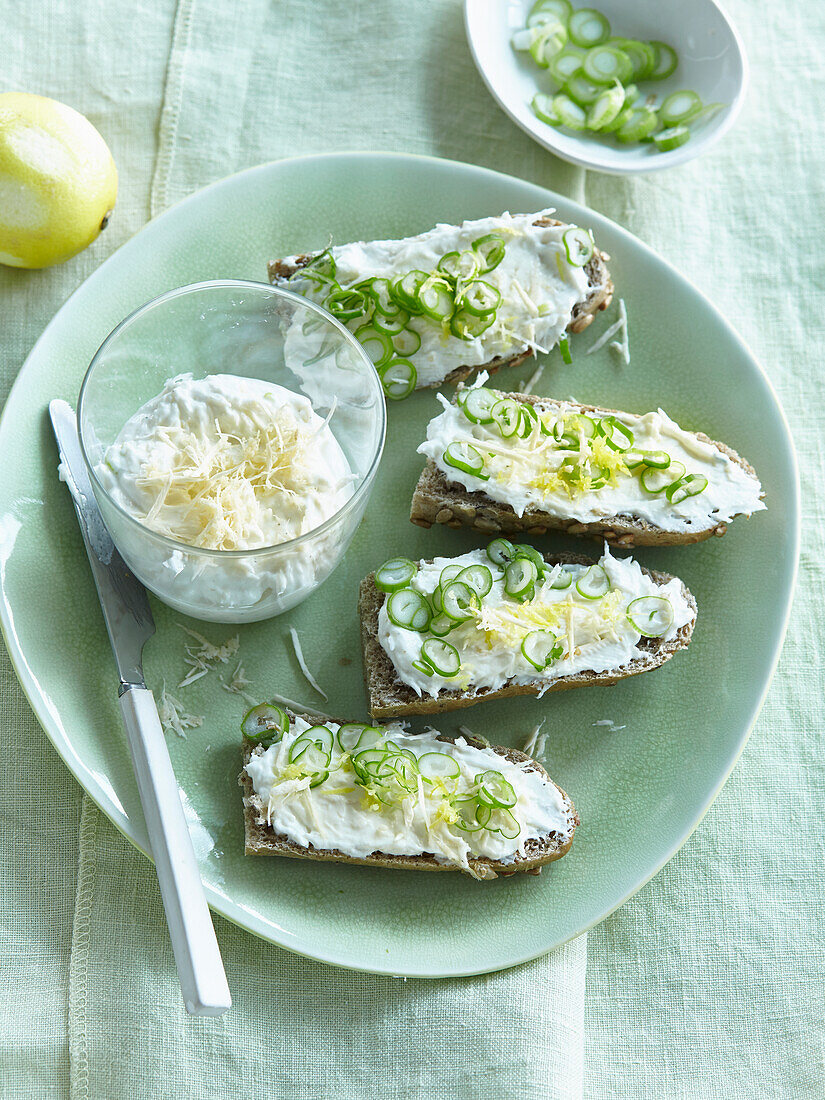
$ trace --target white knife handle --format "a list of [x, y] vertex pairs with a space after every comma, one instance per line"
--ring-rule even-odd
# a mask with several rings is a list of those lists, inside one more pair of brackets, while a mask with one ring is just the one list
[[136, 777], [186, 1009], [194, 1015], [220, 1015], [231, 1006], [231, 997], [171, 762], [152, 693], [148, 688], [129, 685], [122, 691], [120, 702]]

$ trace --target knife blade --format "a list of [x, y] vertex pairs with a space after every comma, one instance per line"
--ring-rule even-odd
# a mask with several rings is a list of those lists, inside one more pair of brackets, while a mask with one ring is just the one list
[[198, 1015], [219, 1015], [231, 1007], [231, 998], [176, 780], [152, 692], [145, 685], [142, 666], [143, 646], [156, 631], [146, 591], [129, 569], [114, 544], [100, 513], [80, 444], [75, 413], [65, 401], [53, 400], [48, 406], [60, 457], [59, 474], [70, 490], [120, 678], [119, 699], [168, 927], [187, 1012]]
[[155, 626], [145, 588], [133, 575], [117, 550], [106, 528], [94, 496], [86, 464], [81, 451], [75, 413], [65, 400], [52, 400], [48, 406], [60, 456], [59, 476], [66, 483], [72, 497], [118, 671], [122, 685], [144, 685], [142, 653], [145, 642], [155, 633]]

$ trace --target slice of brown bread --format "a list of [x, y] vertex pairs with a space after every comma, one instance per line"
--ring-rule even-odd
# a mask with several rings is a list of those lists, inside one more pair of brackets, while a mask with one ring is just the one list
[[[588, 277], [588, 291], [584, 298], [574, 305], [566, 331], [576, 334], [581, 332], [591, 323], [598, 312], [606, 309], [612, 300], [614, 286], [606, 265], [610, 256], [596, 249], [584, 269]], [[478, 371], [485, 370], [491, 374], [506, 366], [515, 366], [523, 362], [534, 353], [526, 348], [507, 358], [497, 357], [485, 364], [477, 366], [459, 366], [440, 379], [421, 388], [434, 388], [445, 383], [456, 384]], [[277, 285], [285, 282], [320, 253], [304, 253], [288, 259], [277, 259], [268, 263], [268, 276], [271, 283]], [[538, 227], [564, 224], [558, 220], [546, 217], [537, 219], [533, 224]]]
[[[526, 533], [530, 535], [543, 535], [549, 530], [561, 530], [571, 535], [597, 538], [618, 546], [655, 545], [665, 546], [694, 544], [713, 536], [724, 536], [728, 523], [709, 521], [709, 526], [682, 531], [673, 531], [655, 525], [637, 516], [622, 514], [592, 522], [581, 522], [575, 518], [555, 516], [536, 508], [529, 508], [519, 517], [509, 504], [494, 500], [482, 491], [469, 491], [463, 485], [449, 480], [432, 460], [427, 460], [412, 497], [410, 520], [425, 529], [437, 522], [455, 528], [469, 526], [487, 535]], [[627, 415], [620, 411], [523, 394], [515, 392], [504, 396], [540, 407], [544, 404], [562, 405], [571, 411], [600, 415]], [[733, 449], [697, 431], [694, 437], [725, 454], [757, 481], [756, 471]]]
[[[277, 833], [266, 822], [265, 808], [256, 794], [246, 768], [253, 754], [262, 752], [260, 746], [253, 746], [245, 741], [243, 745], [243, 768], [238, 781], [244, 792], [243, 801], [246, 855], [277, 855], [301, 859], [338, 862], [407, 870], [440, 871], [467, 871], [459, 865], [440, 862], [431, 853], [416, 856], [392, 855], [377, 851], [364, 858], [350, 856], [335, 849], [317, 849], [296, 844], [285, 835]], [[565, 802], [569, 828], [568, 835], [553, 831], [546, 836], [527, 840], [524, 855], [517, 855], [513, 862], [505, 863], [485, 857], [469, 858], [470, 874], [480, 880], [490, 880], [519, 873], [539, 874], [543, 865], [561, 858], [570, 848], [579, 819], [571, 800], [561, 788], [554, 784]], [[511, 763], [526, 763], [528, 770], [535, 770], [552, 782], [540, 764], [519, 750], [505, 747], [493, 747], [493, 751]], [[467, 742], [480, 748], [488, 746], [476, 739], [467, 737]], [[455, 740], [441, 734], [438, 739], [447, 742]], [[309, 716], [299, 716], [311, 723], [317, 719]]]
[[[441, 691], [435, 698], [428, 696], [419, 697], [413, 689], [398, 678], [394, 665], [379, 641], [379, 612], [386, 595], [375, 586], [373, 572], [361, 582], [358, 607], [360, 615], [364, 674], [370, 712], [374, 719], [436, 713], [471, 706], [486, 699], [496, 699], [522, 695], [536, 695], [591, 685], [610, 686], [624, 679], [658, 668], [689, 643], [696, 620], [696, 601], [683, 583], [681, 591], [694, 613], [690, 622], [683, 626], [670, 642], [650, 637], [641, 639], [638, 646], [643, 653], [620, 668], [600, 673], [585, 671], [563, 676], [547, 685], [546, 681], [537, 680], [524, 684], [509, 681], [496, 691], [481, 688], [464, 691]], [[571, 554], [544, 554], [547, 564], [594, 564], [594, 559]], [[641, 567], [643, 572], [661, 586], [674, 578], [669, 574]]]

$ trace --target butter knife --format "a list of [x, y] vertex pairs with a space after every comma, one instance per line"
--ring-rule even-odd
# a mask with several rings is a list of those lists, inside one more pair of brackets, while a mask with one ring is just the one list
[[127, 566], [114, 545], [100, 514], [80, 446], [75, 411], [63, 400], [51, 400], [49, 410], [60, 458], [60, 476], [67, 484], [73, 500], [120, 679], [119, 700], [186, 1009], [193, 1015], [217, 1016], [231, 1007], [231, 997], [179, 792], [153, 695], [145, 684], [142, 667], [142, 653], [145, 642], [156, 632], [146, 591]]

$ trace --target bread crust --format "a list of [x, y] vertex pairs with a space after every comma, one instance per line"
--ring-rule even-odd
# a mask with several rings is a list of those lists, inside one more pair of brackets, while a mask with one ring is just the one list
[[[391, 855], [377, 851], [364, 858], [351, 856], [334, 849], [315, 849], [298, 845], [266, 824], [264, 807], [255, 793], [245, 765], [260, 748], [244, 742], [242, 751], [243, 765], [238, 781], [243, 790], [243, 803], [246, 855], [265, 855], [372, 866], [404, 870], [441, 871], [463, 871], [480, 880], [490, 880], [519, 873], [539, 874], [542, 866], [561, 858], [569, 851], [579, 819], [572, 802], [564, 791], [554, 783], [566, 803], [570, 833], [566, 836], [555, 832], [526, 842], [524, 856], [517, 855], [513, 863], [505, 863], [485, 857], [468, 859], [471, 872], [458, 865], [439, 862], [433, 855], [425, 854], [418, 856]], [[553, 782], [539, 763], [517, 749], [494, 746], [493, 751], [512, 763], [528, 763], [528, 770], [537, 771], [549, 781]], [[477, 747], [487, 747], [480, 740], [467, 737], [467, 742]], [[437, 740], [453, 742], [453, 738], [441, 734]], [[312, 717], [300, 715], [310, 722]]]
[[[429, 696], [419, 697], [413, 689], [398, 678], [393, 663], [379, 641], [379, 612], [386, 596], [374, 584], [375, 573], [371, 573], [360, 585], [358, 609], [360, 617], [364, 675], [370, 710], [373, 719], [437, 713], [471, 706], [480, 701], [524, 695], [539, 695], [591, 685], [610, 686], [630, 677], [658, 668], [689, 643], [695, 625], [697, 609], [694, 597], [682, 582], [682, 593], [693, 612], [693, 618], [669, 642], [653, 638], [642, 639], [639, 644], [642, 654], [620, 668], [601, 673], [583, 671], [561, 677], [548, 686], [545, 681], [537, 680], [523, 684], [509, 681], [496, 691], [484, 687], [467, 691], [441, 691], [435, 699]], [[543, 555], [548, 564], [594, 564], [594, 559], [572, 554], [548, 554]], [[642, 571], [662, 586], [674, 578], [669, 574], [642, 567]]]
[[[456, 482], [451, 482], [432, 460], [427, 460], [413, 494], [410, 516], [411, 522], [426, 529], [438, 522], [454, 528], [469, 526], [487, 535], [516, 534], [542, 535], [551, 530], [559, 530], [571, 535], [600, 539], [622, 548], [646, 545], [669, 546], [695, 544], [713, 536], [722, 537], [726, 532], [728, 524], [724, 522], [711, 523], [708, 527], [686, 531], [670, 531], [628, 513], [590, 522], [555, 516], [536, 508], [529, 508], [519, 517], [509, 504], [494, 500], [482, 491], [470, 491]], [[622, 411], [517, 393], [503, 395], [536, 407], [545, 404], [561, 405], [570, 411], [602, 416], [627, 414]], [[745, 459], [725, 444], [712, 439], [702, 432], [694, 432], [694, 436], [702, 442], [716, 448], [757, 481], [757, 473]]]
[[[614, 286], [606, 265], [610, 258], [608, 254], [594, 248], [594, 254], [584, 268], [588, 276], [588, 294], [574, 305], [567, 331], [577, 335], [590, 325], [598, 312], [606, 309], [612, 301]], [[509, 357], [497, 357], [484, 364], [476, 366], [459, 366], [440, 379], [417, 388], [435, 388], [444, 384], [457, 384], [482, 369], [493, 375], [503, 367], [519, 365], [534, 354], [531, 349], [525, 349]], [[320, 253], [306, 253], [295, 256], [291, 263], [282, 258], [267, 263], [269, 281], [273, 284], [284, 282], [313, 260]], [[538, 218], [531, 224], [542, 227], [564, 224], [557, 219], [549, 218]]]

